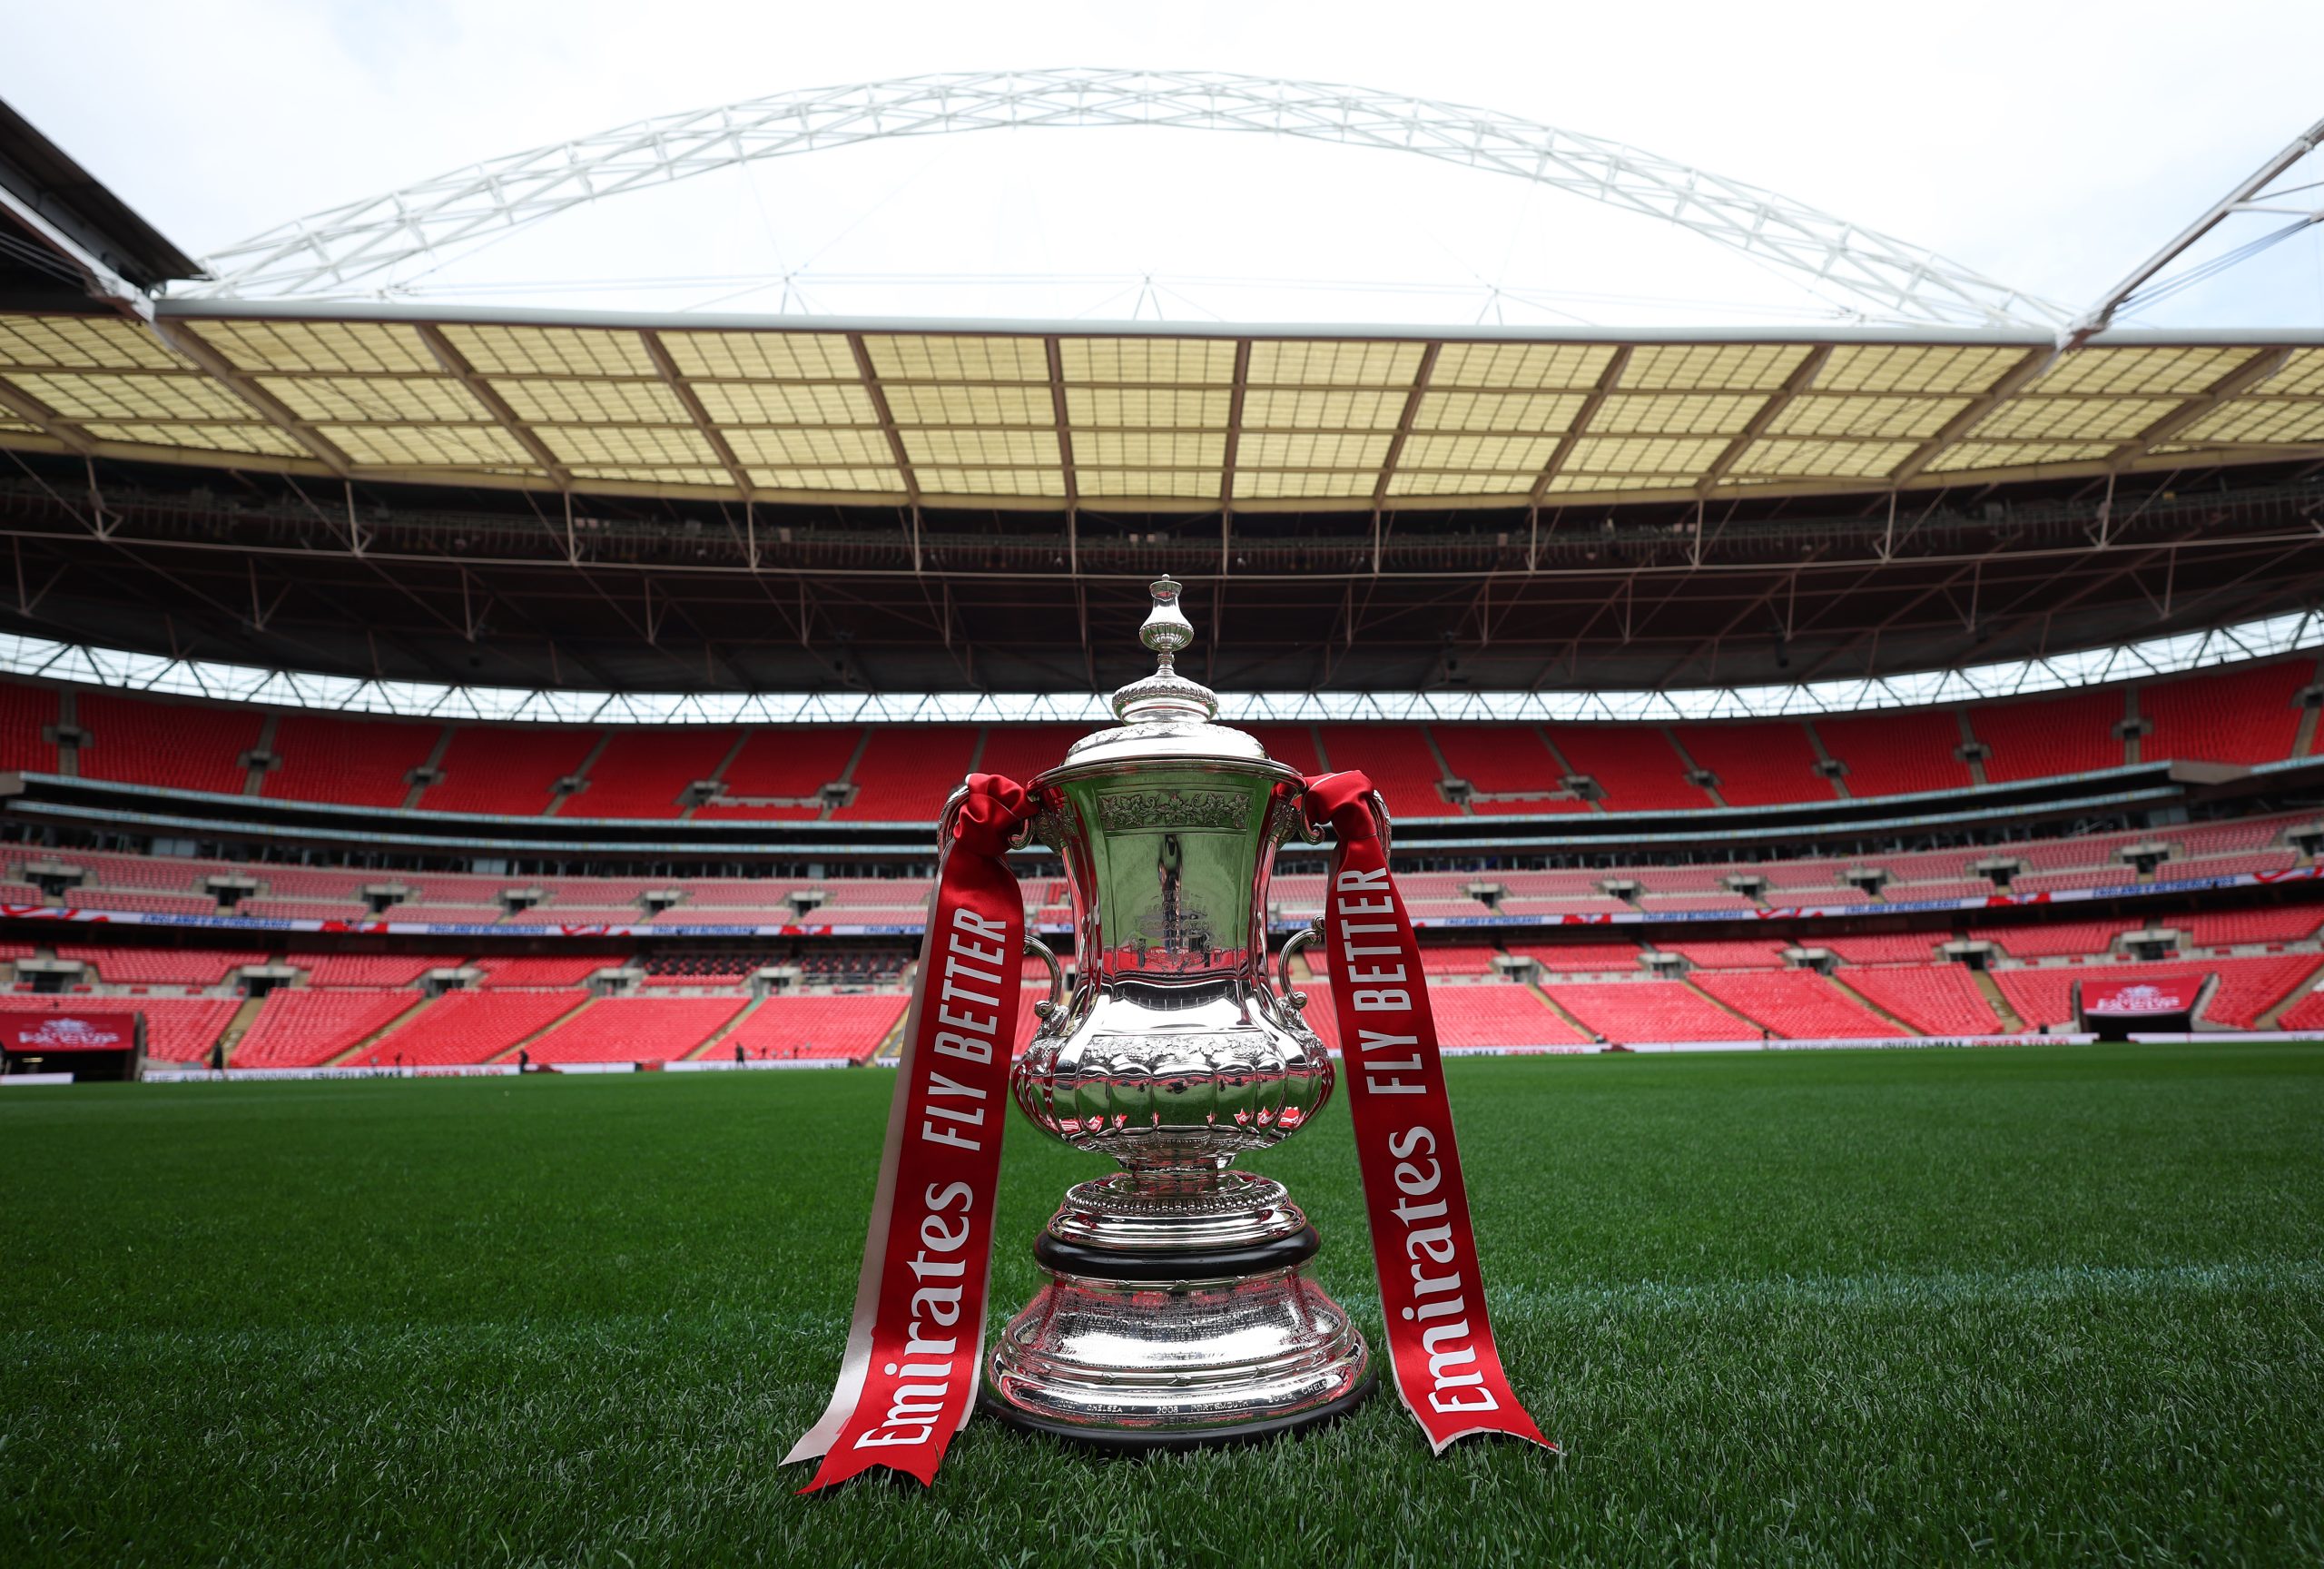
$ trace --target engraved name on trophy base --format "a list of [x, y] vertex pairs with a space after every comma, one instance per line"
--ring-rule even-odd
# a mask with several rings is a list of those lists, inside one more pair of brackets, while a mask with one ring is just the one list
[[1331, 1418], [1360, 1403], [1375, 1383], [1366, 1346], [1344, 1312], [1308, 1275], [1319, 1238], [1279, 1182], [1228, 1168], [1236, 1158], [1295, 1133], [1329, 1099], [1334, 1070], [1286, 977], [1266, 974], [1265, 894], [1276, 848], [1302, 824], [1299, 775], [1245, 734], [1214, 724], [1217, 699], [1172, 667], [1193, 630], [1177, 608], [1178, 584], [1154, 584], [1155, 608], [1140, 632], [1159, 667], [1113, 696], [1119, 725], [1077, 741], [1063, 763], [1031, 782], [1039, 813], [1030, 831], [1063, 856], [1075, 906], [1077, 972], [1068, 1001], [1047, 1016], [1011, 1079], [1016, 1100], [1033, 1124], [1078, 1149], [1112, 1156], [1124, 1169], [1073, 1187], [1034, 1247], [1049, 1281], [1003, 1330], [989, 1357], [984, 1399], [997, 1415], [1025, 1426], [1115, 1447], [1178, 1446], [1280, 1432]]

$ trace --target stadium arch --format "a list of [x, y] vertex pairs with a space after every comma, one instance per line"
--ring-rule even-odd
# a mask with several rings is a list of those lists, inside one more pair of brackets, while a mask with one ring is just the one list
[[655, 117], [576, 140], [497, 158], [293, 221], [228, 247], [206, 259], [214, 280], [189, 291], [196, 298], [321, 299], [393, 290], [381, 277], [403, 262], [442, 258], [583, 204], [753, 162], [886, 139], [1004, 129], [1141, 126], [1265, 133], [1414, 154], [1531, 182], [1674, 224], [1783, 271], [1812, 292], [1841, 295], [1859, 320], [1925, 325], [2057, 329], [2068, 312], [1928, 250], [1846, 221], [1775, 192], [1618, 143], [1484, 109], [1360, 87], [1226, 73], [1060, 68], [934, 74], [781, 93], [741, 103]]

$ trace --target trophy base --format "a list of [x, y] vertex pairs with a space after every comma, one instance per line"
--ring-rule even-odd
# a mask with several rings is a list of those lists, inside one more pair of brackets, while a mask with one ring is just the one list
[[1358, 1384], [1344, 1396], [1297, 1414], [1195, 1430], [1102, 1427], [1064, 1423], [1033, 1416], [995, 1396], [988, 1386], [980, 1392], [979, 1407], [987, 1415], [1016, 1427], [1095, 1449], [1128, 1454], [1175, 1451], [1260, 1441], [1331, 1424], [1355, 1409], [1376, 1393], [1377, 1374], [1367, 1366]]
[[1308, 1267], [1320, 1244], [1315, 1230], [1271, 1182], [1245, 1191], [1268, 1199], [1265, 1224], [1223, 1229], [1236, 1239], [1203, 1247], [1156, 1247], [1153, 1229], [1143, 1229], [1140, 1247], [1106, 1246], [1088, 1241], [1091, 1183], [1076, 1189], [1035, 1248], [1036, 1260], [1050, 1278], [1002, 1331], [987, 1360], [983, 1404], [995, 1416], [1022, 1427], [1118, 1451], [1177, 1448], [1261, 1438], [1330, 1421], [1362, 1403], [1375, 1385], [1368, 1348], [1345, 1313], [1309, 1276]]

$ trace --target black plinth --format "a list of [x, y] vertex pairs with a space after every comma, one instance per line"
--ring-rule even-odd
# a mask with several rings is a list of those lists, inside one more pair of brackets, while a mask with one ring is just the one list
[[1101, 1280], [1149, 1284], [1248, 1278], [1304, 1264], [1320, 1250], [1320, 1237], [1312, 1224], [1289, 1236], [1257, 1244], [1226, 1248], [1156, 1250], [1149, 1252], [1098, 1248], [1060, 1239], [1045, 1229], [1035, 1241], [1034, 1253], [1037, 1263], [1053, 1272]]

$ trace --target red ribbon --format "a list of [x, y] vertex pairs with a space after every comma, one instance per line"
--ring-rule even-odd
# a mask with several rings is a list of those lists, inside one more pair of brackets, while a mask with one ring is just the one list
[[[822, 1459], [808, 1492], [881, 1465], [931, 1484], [950, 1439], [969, 1416], [979, 1386], [995, 1196], [1019, 1004], [1018, 962], [1024, 940], [1021, 893], [1003, 858], [1010, 837], [1032, 813], [1027, 791], [1006, 777], [973, 775], [951, 821], [922, 949], [845, 1358], [830, 1406], [784, 1460]], [[1395, 1386], [1436, 1452], [1473, 1433], [1505, 1433], [1550, 1447], [1509, 1386], [1492, 1330], [1418, 947], [1388, 868], [1368, 777], [1347, 771], [1308, 779], [1304, 805], [1310, 824], [1338, 835], [1324, 928]]]
[[1324, 930], [1351, 1110], [1394, 1382], [1401, 1400], [1439, 1453], [1459, 1438], [1480, 1433], [1505, 1433], [1553, 1449], [1519, 1402], [1504, 1372], [1491, 1325], [1435, 1029], [1413, 929], [1389, 870], [1368, 776], [1342, 771], [1309, 778], [1302, 805], [1311, 827], [1333, 829], [1337, 841], [1326, 897]]
[[995, 1201], [1019, 1011], [1025, 917], [1020, 891], [1003, 857], [1012, 833], [1032, 814], [1024, 787], [998, 775], [973, 775], [950, 824], [951, 842], [941, 859], [903, 1044], [849, 1340], [837, 1387], [822, 1417], [784, 1459], [823, 1461], [803, 1493], [828, 1486], [877, 1465], [932, 1482], [950, 1441], [970, 1415], [979, 1386]]

